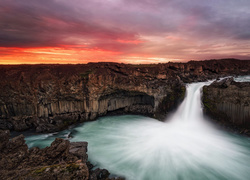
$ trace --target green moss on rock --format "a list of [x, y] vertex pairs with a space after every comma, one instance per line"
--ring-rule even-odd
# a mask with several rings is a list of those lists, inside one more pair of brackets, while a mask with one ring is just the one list
[[43, 167], [35, 170], [34, 173], [36, 174], [40, 174], [44, 172], [47, 168], [50, 168], [47, 166], [45, 167]]
[[78, 170], [79, 170], [79, 165], [78, 165], [74, 163], [70, 164], [69, 163], [66, 167], [66, 170], [70, 172], [72, 172]]
[[183, 101], [186, 92], [186, 88], [183, 84], [183, 86], [179, 86], [173, 87], [173, 91], [168, 94], [168, 95], [163, 98], [159, 105], [155, 114], [155, 118], [160, 119], [160, 120], [165, 118], [168, 113], [177, 108], [178, 104]]

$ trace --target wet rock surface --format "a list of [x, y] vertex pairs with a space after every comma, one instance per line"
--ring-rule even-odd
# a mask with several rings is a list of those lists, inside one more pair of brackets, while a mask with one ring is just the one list
[[204, 109], [206, 114], [213, 117], [218, 122], [228, 129], [250, 136], [250, 82], [235, 82], [232, 78], [228, 78], [223, 80], [215, 82], [208, 86], [203, 86], [203, 96], [202, 100], [204, 105]]
[[123, 179], [119, 177], [109, 178], [110, 173], [104, 169], [97, 169], [93, 170], [93, 166], [88, 162], [87, 149], [87, 142], [74, 142], [70, 143], [69, 141], [57, 138], [52, 142], [51, 146], [41, 149], [36, 147], [29, 149], [25, 143], [24, 137], [25, 136], [21, 135], [9, 140], [9, 130], [0, 130], [0, 135], [1, 139], [0, 144], [0, 179], [26, 179], [24, 180], [33, 179], [77, 179], [86, 180], [90, 179], [94, 180], [100, 180]]

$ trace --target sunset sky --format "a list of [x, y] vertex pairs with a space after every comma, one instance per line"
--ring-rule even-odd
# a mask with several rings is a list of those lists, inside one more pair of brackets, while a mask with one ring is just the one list
[[103, 61], [129, 63], [159, 63], [171, 61], [183, 61], [227, 58], [250, 59], [250, 0], [0, 0], [0, 64], [45, 63], [76, 63], [99, 62]]

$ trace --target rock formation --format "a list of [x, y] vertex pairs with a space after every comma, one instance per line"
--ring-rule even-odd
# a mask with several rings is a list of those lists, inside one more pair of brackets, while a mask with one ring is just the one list
[[[6, 129], [20, 131], [35, 128], [37, 132], [49, 132], [58, 131], [74, 123], [92, 120], [104, 115], [130, 113], [146, 115], [160, 119], [164, 119], [167, 113], [176, 107], [185, 96], [185, 83], [210, 79], [231, 75], [239, 75], [250, 74], [250, 61], [241, 61], [233, 59], [225, 59], [227, 60], [193, 61], [186, 63], [171, 63], [152, 65], [131, 65], [112, 63], [91, 63], [84, 65], [15, 65], [0, 66], [0, 129]], [[57, 139], [48, 147], [43, 149], [33, 148], [29, 150], [22, 135], [9, 140], [9, 130], [0, 130], [0, 179], [81, 179], [100, 180], [109, 179], [109, 171], [95, 168], [87, 161], [87, 142], [71, 143], [67, 140]], [[249, 128], [249, 119], [250, 87], [249, 83], [237, 83], [231, 80], [225, 80], [203, 88], [203, 101], [206, 112], [223, 122]], [[123, 178], [112, 178], [118, 180]]]
[[0, 179], [9, 180], [7, 179], [34, 180], [38, 180], [47, 179], [54, 180], [58, 179], [65, 180], [75, 179], [84, 180], [122, 180], [123, 178], [115, 177], [117, 178], [109, 178], [110, 173], [104, 169], [91, 169], [94, 167], [88, 162], [87, 149], [87, 142], [71, 142], [58, 138], [53, 141], [51, 145], [52, 146], [41, 149], [34, 147], [29, 150], [25, 142], [23, 134], [14, 138], [9, 141], [9, 130], [0, 130], [0, 136], [1, 140], [0, 145]]
[[231, 128], [236, 129], [242, 133], [250, 135], [250, 82], [235, 82], [232, 78], [228, 78], [223, 80], [215, 82], [208, 86], [203, 86], [203, 99], [202, 97], [205, 112], [224, 125]]
[[115, 114], [130, 113], [147, 115], [159, 119], [164, 119], [167, 113], [177, 106], [177, 105], [184, 97], [185, 91], [185, 87], [184, 83], [196, 81], [201, 81], [231, 74], [250, 74], [250, 62], [231, 59], [226, 60], [192, 61], [185, 63], [173, 63], [146, 65], [130, 65], [114, 63], [91, 63], [84, 65], [16, 65], [0, 66], [0, 129], [6, 129], [20, 131], [32, 128], [35, 128], [37, 132], [51, 132], [61, 130], [71, 124], [78, 122], [93, 120], [100, 116], [111, 113]]

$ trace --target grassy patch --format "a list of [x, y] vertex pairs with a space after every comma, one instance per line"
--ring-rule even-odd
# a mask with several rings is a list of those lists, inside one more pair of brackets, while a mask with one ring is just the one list
[[184, 86], [182, 86], [181, 89], [181, 98], [184, 99], [186, 91], [186, 87]]
[[48, 166], [44, 167], [43, 167], [34, 171], [35, 174], [40, 174], [44, 172], [48, 167]]
[[69, 163], [66, 167], [66, 170], [70, 172], [72, 172], [78, 170], [79, 170], [79, 165], [78, 165], [74, 163], [70, 164]]
[[64, 165], [54, 164], [56, 165], [45, 166], [35, 170], [32, 172], [32, 176], [36, 177], [37, 176], [41, 176], [48, 171], [53, 173], [53, 172], [56, 168], [58, 172], [61, 173], [65, 172], [69, 172], [71, 173], [80, 169], [78, 164], [72, 163], [70, 164]]
[[216, 111], [215, 104], [215, 102], [208, 97], [208, 90], [206, 86], [203, 87], [203, 92], [202, 101], [204, 106], [206, 110], [212, 113], [215, 111]]

